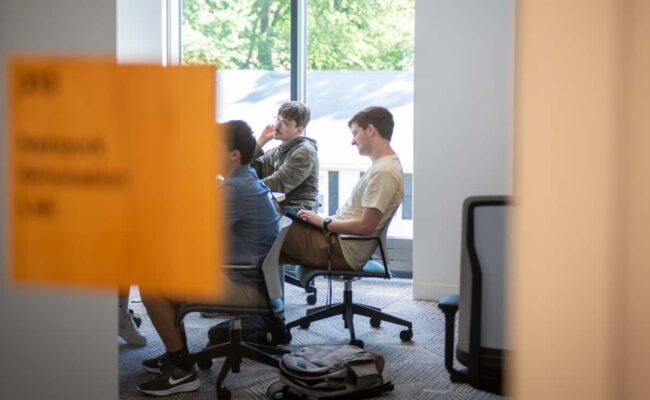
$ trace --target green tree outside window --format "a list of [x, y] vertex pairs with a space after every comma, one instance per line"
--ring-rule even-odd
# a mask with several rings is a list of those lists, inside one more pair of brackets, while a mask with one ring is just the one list
[[[414, 40], [413, 36], [414, 0], [310, 0], [308, 11], [308, 70], [339, 70], [392, 71], [409, 70], [413, 68]], [[289, 71], [290, 67], [290, 0], [183, 0], [183, 61], [188, 64], [217, 64], [221, 69]]]

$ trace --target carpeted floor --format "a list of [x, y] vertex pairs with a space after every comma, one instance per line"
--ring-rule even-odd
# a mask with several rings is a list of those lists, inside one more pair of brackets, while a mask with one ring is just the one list
[[[380, 328], [372, 328], [365, 317], [355, 317], [356, 336], [365, 342], [366, 349], [382, 354], [386, 361], [385, 379], [392, 381], [396, 390], [381, 397], [388, 399], [480, 399], [485, 400], [502, 399], [498, 396], [475, 390], [466, 384], [451, 384], [443, 363], [444, 335], [443, 317], [435, 302], [412, 300], [412, 280], [394, 279], [389, 281], [379, 280], [363, 280], [354, 283], [355, 301], [382, 308], [386, 312], [397, 315], [414, 323], [414, 337], [412, 342], [402, 343], [399, 338], [401, 327], [383, 322]], [[150, 379], [151, 375], [143, 371], [140, 365], [142, 359], [153, 357], [162, 353], [163, 347], [150, 322], [143, 307], [139, 304], [133, 304], [132, 308], [143, 316], [142, 330], [149, 339], [148, 345], [142, 348], [132, 348], [119, 339], [120, 399], [142, 398], [134, 388], [137, 384]], [[232, 390], [232, 399], [265, 399], [266, 388], [277, 379], [277, 370], [245, 359], [240, 374], [229, 374], [224, 384]], [[297, 328], [292, 330], [293, 338], [290, 348], [321, 344], [345, 344], [350, 340], [341, 318], [332, 318], [327, 320], [313, 323], [308, 331]], [[207, 329], [221, 320], [201, 318], [198, 314], [192, 314], [184, 320], [191, 352], [199, 350], [207, 343]], [[222, 363], [217, 359], [210, 371], [200, 371], [201, 387], [197, 392], [167, 397], [174, 400], [191, 399], [214, 399], [216, 375]], [[298, 288], [286, 284], [287, 308], [286, 312], [287, 322], [304, 315], [307, 308], [304, 292]], [[318, 305], [324, 304], [327, 287], [327, 280], [320, 278], [317, 282], [319, 293]], [[343, 282], [333, 281], [334, 301], [340, 301]]]

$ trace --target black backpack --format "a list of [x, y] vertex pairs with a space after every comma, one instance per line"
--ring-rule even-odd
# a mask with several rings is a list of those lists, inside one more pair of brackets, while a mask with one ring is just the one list
[[303, 400], [314, 399], [359, 399], [378, 396], [387, 391], [392, 391], [394, 387], [392, 383], [383, 381], [384, 358], [380, 355], [349, 345], [339, 345], [337, 346], [314, 346], [302, 348], [292, 353], [285, 354], [280, 361], [280, 380], [272, 384], [267, 391], [267, 398], [273, 400], [299, 399]]
[[[280, 319], [262, 315], [242, 318], [241, 329], [241, 340], [246, 342], [273, 346], [278, 345], [288, 344], [291, 338], [287, 331], [285, 323]], [[230, 341], [230, 321], [224, 321], [210, 328], [208, 335], [209, 342], [208, 346], [224, 343]]]

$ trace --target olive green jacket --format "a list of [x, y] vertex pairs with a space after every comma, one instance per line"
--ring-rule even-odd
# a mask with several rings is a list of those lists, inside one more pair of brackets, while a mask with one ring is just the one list
[[317, 152], [317, 145], [314, 139], [306, 137], [300, 137], [285, 146], [281, 145], [264, 153], [258, 146], [252, 166], [261, 179], [275, 192], [285, 193], [285, 199], [280, 205], [293, 208], [297, 210], [302, 209], [317, 211], [319, 205], [318, 198], [319, 163]]

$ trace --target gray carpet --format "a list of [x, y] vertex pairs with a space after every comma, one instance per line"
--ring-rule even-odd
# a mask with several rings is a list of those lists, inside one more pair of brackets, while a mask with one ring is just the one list
[[[385, 379], [392, 381], [396, 390], [381, 397], [388, 399], [502, 399], [498, 396], [475, 390], [466, 384], [451, 384], [443, 363], [444, 327], [443, 317], [435, 302], [412, 300], [412, 280], [394, 279], [389, 281], [379, 280], [363, 280], [354, 283], [355, 301], [382, 308], [386, 312], [397, 315], [414, 323], [414, 340], [410, 343], [401, 343], [399, 337], [401, 327], [383, 322], [380, 328], [372, 328], [365, 317], [355, 317], [356, 336], [365, 342], [366, 349], [382, 354], [386, 361]], [[163, 347], [141, 305], [133, 303], [132, 308], [143, 316], [142, 329], [150, 341], [144, 348], [132, 348], [119, 339], [120, 399], [144, 398], [137, 393], [135, 386], [152, 377], [140, 368], [140, 360], [161, 354]], [[229, 374], [224, 384], [232, 390], [232, 399], [265, 399], [266, 388], [277, 379], [277, 370], [245, 359], [240, 374]], [[344, 344], [350, 340], [341, 318], [332, 318], [327, 320], [313, 323], [308, 331], [297, 328], [292, 329], [293, 338], [290, 348], [321, 344]], [[185, 323], [191, 352], [199, 350], [207, 343], [207, 329], [220, 320], [202, 318], [193, 313], [186, 318]], [[170, 396], [169, 399], [214, 399], [216, 375], [222, 363], [217, 359], [210, 371], [200, 371], [201, 387], [197, 392]], [[304, 315], [307, 308], [304, 292], [300, 289], [286, 284], [287, 298], [286, 320], [290, 321]], [[318, 305], [324, 304], [327, 285], [326, 280], [319, 277], [317, 284], [319, 295]], [[334, 301], [340, 301], [343, 283], [334, 281], [333, 286]]]

